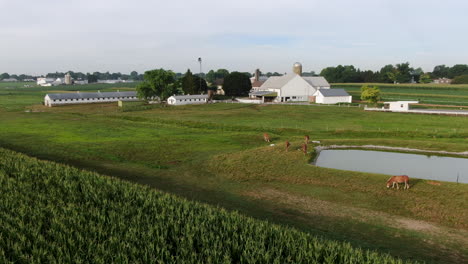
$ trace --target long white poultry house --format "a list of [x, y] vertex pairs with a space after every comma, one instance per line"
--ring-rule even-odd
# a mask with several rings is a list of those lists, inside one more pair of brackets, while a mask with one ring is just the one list
[[175, 95], [173, 96], [172, 96], [167, 99], [167, 103], [170, 105], [178, 105], [197, 104], [201, 104], [206, 103], [208, 99], [208, 95]]
[[97, 103], [101, 103], [123, 101], [137, 101], [138, 99], [137, 93], [134, 91], [130, 91], [122, 92], [116, 91], [118, 92], [88, 92], [80, 93], [82, 92], [70, 93], [61, 93], [47, 94], [44, 98], [44, 104], [50, 107], [59, 105], [76, 104]]

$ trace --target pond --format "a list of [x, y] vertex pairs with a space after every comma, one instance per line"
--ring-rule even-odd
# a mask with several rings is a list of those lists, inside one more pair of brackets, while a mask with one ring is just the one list
[[392, 175], [407, 175], [411, 178], [416, 178], [441, 181], [457, 182], [457, 176], [459, 183], [468, 183], [468, 159], [448, 157], [402, 153], [378, 151], [354, 150], [321, 150], [316, 160], [315, 165], [321, 167], [363, 172], [378, 173]]

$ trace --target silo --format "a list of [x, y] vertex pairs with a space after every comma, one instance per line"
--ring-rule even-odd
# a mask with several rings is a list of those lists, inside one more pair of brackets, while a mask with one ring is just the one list
[[70, 73], [67, 73], [65, 76], [65, 83], [66, 85], [70, 85], [72, 84], [71, 77]]
[[296, 62], [293, 66], [293, 72], [298, 75], [302, 76], [302, 64], [298, 62]]

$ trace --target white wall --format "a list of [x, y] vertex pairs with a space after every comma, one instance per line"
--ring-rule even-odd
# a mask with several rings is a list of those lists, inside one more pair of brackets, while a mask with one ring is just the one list
[[201, 98], [191, 99], [176, 99], [176, 98], [171, 96], [167, 101], [169, 105], [181, 105], [198, 104], [203, 104], [207, 102], [207, 99], [205, 98], [199, 99]]
[[97, 103], [101, 103], [116, 102], [120, 100], [123, 101], [138, 101], [138, 97], [129, 97], [99, 98], [101, 99], [95, 98], [90, 98], [89, 100], [85, 99], [73, 99], [51, 100], [47, 95], [44, 99], [44, 104], [47, 106], [67, 105], [72, 104], [78, 104]]
[[316, 95], [316, 103], [323, 104], [327, 104], [346, 103], [351, 103], [352, 101], [352, 96], [338, 96], [324, 97], [321, 93], [318, 93], [317, 97]]
[[[281, 88], [281, 94], [278, 94], [278, 96], [285, 97], [291, 97], [289, 100], [294, 101], [306, 101], [308, 100], [308, 96], [312, 96], [316, 91], [317, 90], [304, 80], [301, 78], [302, 77], [298, 75], [292, 79], [285, 85]], [[292, 97], [297, 97], [295, 98], [297, 99], [292, 99]]]

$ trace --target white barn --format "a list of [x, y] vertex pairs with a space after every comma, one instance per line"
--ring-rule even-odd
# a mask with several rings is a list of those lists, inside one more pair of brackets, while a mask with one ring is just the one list
[[[294, 73], [283, 75], [285, 76], [274, 76], [267, 79], [263, 85], [255, 91], [248, 95], [252, 98], [262, 98], [262, 101], [284, 102], [291, 101], [309, 101], [315, 92], [319, 89], [330, 89], [330, 85], [324, 77], [316, 76], [318, 77], [302, 77], [302, 65], [299, 63], [295, 63], [293, 69]], [[269, 90], [269, 94], [265, 92]]]
[[123, 101], [137, 101], [138, 99], [137, 93], [135, 91], [119, 92], [102, 92], [87, 92], [83, 93], [79, 92], [73, 93], [63, 93], [47, 94], [44, 98], [44, 104], [50, 107], [60, 105], [76, 104], [95, 103], [101, 103]]
[[352, 101], [352, 96], [347, 93], [344, 89], [318, 89], [313, 96], [316, 97], [311, 100], [315, 99], [315, 103], [322, 104], [328, 104], [347, 103], [351, 103]]
[[207, 102], [208, 100], [208, 95], [173, 95], [167, 99], [167, 103], [170, 105], [178, 105], [197, 104], [203, 104]]

